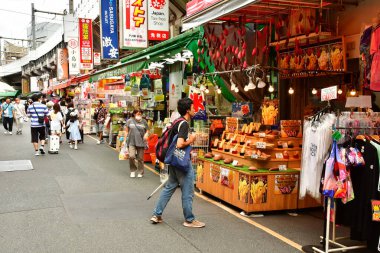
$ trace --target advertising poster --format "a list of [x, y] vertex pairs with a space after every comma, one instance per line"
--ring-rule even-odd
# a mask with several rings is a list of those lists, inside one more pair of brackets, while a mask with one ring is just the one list
[[232, 104], [232, 117], [252, 117], [253, 115], [253, 103], [251, 102], [236, 102]]
[[294, 174], [290, 175], [275, 175], [275, 194], [279, 195], [284, 194], [294, 194], [298, 192], [298, 175], [292, 175]]
[[197, 165], [196, 174], [196, 176], [197, 182], [202, 183], [204, 183], [204, 163], [203, 161], [199, 161]]
[[119, 59], [119, 47], [118, 32], [117, 13], [118, 13], [117, 9], [116, 0], [101, 0], [100, 3], [101, 14], [100, 12], [101, 20], [101, 50], [102, 48], [101, 55], [101, 59]]
[[122, 18], [123, 22], [121, 22], [122, 44], [123, 48], [148, 48], [148, 31], [147, 10], [148, 0], [121, 0], [123, 13]]
[[58, 57], [57, 64], [57, 79], [60, 80], [67, 80], [69, 76], [68, 55], [68, 50], [65, 48], [58, 48], [57, 51], [57, 59]]
[[94, 66], [99, 66], [101, 63], [101, 54], [98, 52], [94, 52]]
[[194, 87], [188, 87], [190, 88], [190, 92], [189, 97], [193, 100], [193, 104], [195, 112], [195, 114], [193, 118], [195, 120], [207, 120], [207, 117], [205, 105], [205, 99], [203, 93], [198, 88]]
[[216, 165], [212, 163], [210, 163], [210, 175], [211, 179], [214, 183], [218, 183], [220, 179], [221, 173], [220, 166]]
[[79, 18], [79, 35], [80, 57], [80, 69], [87, 70], [91, 70], [93, 67], [93, 51], [92, 30], [92, 21], [91, 19]]
[[248, 175], [239, 173], [239, 178], [238, 195], [238, 199], [241, 201], [245, 203], [249, 203], [249, 199], [250, 185], [250, 180]]
[[79, 66], [80, 65], [79, 58], [80, 58], [79, 53], [79, 44], [78, 37], [69, 37], [68, 40], [68, 48], [69, 66], [69, 75], [76, 75], [80, 73]]
[[227, 187], [231, 189], [234, 189], [234, 172], [231, 170], [223, 168], [220, 169], [221, 173], [221, 183], [222, 185]]
[[302, 137], [302, 124], [301, 120], [281, 120], [280, 123], [281, 133], [281, 137], [285, 138], [292, 137]]
[[169, 0], [149, 0], [148, 11], [148, 40], [161, 41], [166, 40], [170, 38], [169, 29]]
[[373, 200], [371, 201], [372, 207], [372, 220], [378, 222], [380, 222], [380, 200]]
[[266, 203], [267, 201], [267, 185], [268, 179], [267, 181], [267, 176], [252, 176], [250, 182], [250, 195], [251, 199], [250, 200], [250, 204], [259, 204]]

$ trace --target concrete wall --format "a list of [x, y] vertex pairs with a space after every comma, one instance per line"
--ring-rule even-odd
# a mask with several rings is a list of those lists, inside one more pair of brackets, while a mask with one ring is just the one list
[[344, 36], [359, 34], [364, 30], [365, 26], [372, 25], [380, 13], [380, 0], [361, 0], [358, 7], [354, 6], [347, 6], [345, 11], [338, 13], [339, 21], [339, 34]]

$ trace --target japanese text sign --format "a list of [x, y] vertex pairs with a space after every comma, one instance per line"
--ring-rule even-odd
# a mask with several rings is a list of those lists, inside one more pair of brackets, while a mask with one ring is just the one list
[[147, 18], [147, 0], [123, 0], [122, 3], [123, 16], [122, 29], [122, 47], [127, 48], [145, 48], [148, 46], [147, 25], [148, 25]]
[[337, 86], [333, 86], [331, 87], [325, 88], [321, 90], [321, 101], [327, 101], [335, 99], [337, 99]]
[[103, 59], [119, 59], [119, 47], [118, 34], [117, 13], [118, 13], [116, 4], [116, 0], [100, 0], [101, 18], [101, 23], [102, 53], [101, 55]]
[[79, 18], [79, 35], [80, 57], [80, 69], [89, 70], [93, 68], [93, 55], [92, 48], [93, 50], [92, 33], [92, 21], [91, 19]]
[[69, 65], [69, 74], [72, 75], [76, 75], [80, 73], [79, 68], [79, 46], [78, 37], [70, 37], [68, 40], [68, 45]]
[[161, 41], [169, 39], [169, 0], [149, 0], [148, 11], [148, 36], [149, 40], [154, 40]]

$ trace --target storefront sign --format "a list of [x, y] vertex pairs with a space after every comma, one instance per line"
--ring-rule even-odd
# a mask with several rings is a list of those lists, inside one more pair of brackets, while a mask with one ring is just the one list
[[144, 48], [148, 47], [147, 24], [148, 26], [147, 17], [147, 0], [123, 0], [122, 3], [123, 16], [122, 29], [122, 47], [127, 48]]
[[294, 194], [298, 192], [298, 175], [295, 175], [291, 174], [289, 175], [275, 175], [275, 194], [279, 195], [284, 194]]
[[161, 41], [169, 39], [169, 0], [149, 0], [148, 11], [148, 40], [154, 40]]
[[321, 90], [321, 101], [327, 101], [335, 99], [337, 99], [337, 86], [333, 86], [331, 87], [325, 88]]
[[250, 204], [259, 204], [266, 203], [267, 201], [267, 185], [268, 181], [267, 176], [252, 176], [250, 180]]
[[251, 117], [253, 114], [253, 103], [249, 102], [236, 102], [232, 104], [232, 117]]
[[69, 75], [69, 72], [68, 67], [69, 69], [68, 62], [68, 50], [65, 48], [58, 48], [57, 51], [57, 79], [60, 80], [64, 80], [68, 79]]
[[211, 6], [212, 5], [217, 3], [221, 1], [222, 0], [192, 0], [186, 4], [186, 16], [189, 17]]
[[116, 4], [116, 0], [100, 0], [101, 20], [101, 39], [102, 37], [101, 44], [102, 53], [101, 55], [103, 59], [119, 59], [119, 47], [118, 34], [117, 13], [118, 13]]
[[93, 55], [92, 28], [92, 21], [91, 19], [79, 18], [79, 34], [80, 56], [80, 69], [87, 70], [91, 70], [93, 67]]
[[101, 63], [101, 54], [98, 52], [94, 52], [94, 64], [95, 66], [99, 66]]
[[79, 46], [78, 37], [70, 37], [68, 41], [68, 46], [69, 66], [69, 74], [72, 75], [76, 75], [80, 73], [79, 67], [80, 63], [79, 58]]
[[221, 179], [221, 183], [222, 185], [227, 187], [231, 189], [234, 189], [234, 172], [231, 170], [223, 168], [220, 168]]

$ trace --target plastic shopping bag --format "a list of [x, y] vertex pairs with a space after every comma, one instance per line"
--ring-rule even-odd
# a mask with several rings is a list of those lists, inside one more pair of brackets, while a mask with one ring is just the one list
[[128, 160], [129, 158], [129, 154], [128, 147], [125, 145], [123, 145], [119, 153], [119, 160]]

